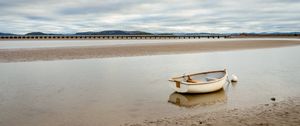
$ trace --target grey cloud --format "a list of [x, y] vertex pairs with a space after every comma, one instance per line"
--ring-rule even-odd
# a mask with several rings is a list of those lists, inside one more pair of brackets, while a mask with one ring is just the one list
[[34, 31], [55, 32], [67, 33], [81, 31], [98, 31], [111, 29], [132, 30], [143, 30], [151, 32], [254, 32], [275, 31], [299, 31], [300, 17], [298, 14], [300, 11], [300, 4], [299, 0], [267, 0], [263, 1], [257, 0], [249, 0], [237, 1], [225, 0], [221, 1], [217, 0], [188, 0], [184, 1], [176, 0], [147, 1], [135, 0], [106, 0], [102, 1], [94, 0], [87, 1], [83, 0], [67, 0], [63, 1], [57, 0], [46, 0], [42, 1], [36, 0], [12, 0], [8, 1], [0, 1], [0, 32], [11, 32], [22, 33]]
[[108, 12], [116, 12], [120, 10], [122, 8], [114, 6], [113, 6], [97, 5], [99, 6], [95, 5], [91, 5], [93, 6], [77, 7], [70, 7], [64, 8], [57, 13], [59, 13], [65, 15], [74, 15], [91, 14], [97, 13], [100, 14], [104, 14]]
[[132, 9], [130, 8], [134, 8], [142, 4], [148, 3], [150, 2], [145, 2], [138, 0], [125, 1], [123, 0], [116, 0], [114, 1], [100, 2], [93, 4], [81, 5], [83, 6], [67, 7], [63, 8], [57, 12], [64, 15], [72, 15], [91, 14], [97, 14], [95, 15], [101, 14], [114, 13], [112, 12], [119, 13], [124, 13], [121, 11], [127, 11]]
[[29, 20], [42, 21], [50, 21], [54, 19], [48, 17], [34, 16], [24, 16]]

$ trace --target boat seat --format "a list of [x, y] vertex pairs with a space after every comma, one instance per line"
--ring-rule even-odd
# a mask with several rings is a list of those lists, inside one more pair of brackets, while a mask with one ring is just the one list
[[185, 82], [194, 83], [199, 83], [203, 81], [198, 80], [188, 80]]
[[186, 76], [189, 78], [185, 81], [187, 82], [192, 83], [200, 83], [202, 81], [198, 80], [195, 80], [191, 79], [190, 75]]

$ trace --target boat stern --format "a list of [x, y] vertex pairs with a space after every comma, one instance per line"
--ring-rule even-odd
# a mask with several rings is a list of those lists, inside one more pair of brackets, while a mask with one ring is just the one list
[[188, 92], [188, 86], [184, 84], [180, 83], [182, 82], [176, 81], [170, 81], [169, 86], [177, 92], [182, 93]]

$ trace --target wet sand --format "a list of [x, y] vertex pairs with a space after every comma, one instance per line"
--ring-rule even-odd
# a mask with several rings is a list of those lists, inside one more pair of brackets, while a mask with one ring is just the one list
[[[0, 63], [0, 124], [4, 126], [21, 125], [25, 126], [40, 125], [46, 126], [87, 125], [93, 126], [100, 125], [147, 125], [151, 126], [178, 125], [294, 125], [300, 125], [299, 108], [299, 71], [299, 46], [280, 48], [286, 46], [299, 45], [299, 40], [245, 40], [243, 41], [228, 41], [181, 43], [149, 44], [136, 44], [117, 46], [80, 47], [19, 49], [2, 49], [0, 55], [9, 52], [15, 52], [21, 56], [25, 54], [30, 57], [19, 57], [1, 58], [2, 62], [46, 60], [72, 59], [81, 58], [86, 60], [68, 60], [36, 62]], [[178, 95], [166, 85], [168, 78], [179, 73], [200, 71], [218, 68], [224, 68], [224, 66], [239, 76], [240, 81], [235, 84], [230, 84], [224, 87], [224, 92], [220, 92], [198, 96]], [[276, 48], [252, 50], [177, 55], [176, 53], [188, 53], [214, 51], [248, 49], [254, 49], [258, 48]], [[84, 59], [98, 57], [117, 57], [120, 56], [141, 56], [139, 57], [95, 59]], [[180, 99], [180, 104], [173, 104], [171, 99]], [[32, 57], [24, 52], [33, 52], [37, 50]], [[276, 97], [276, 101], [271, 101], [270, 97]], [[149, 57], [140, 55], [159, 55]], [[174, 55], [161, 55], [159, 54], [173, 54]], [[89, 49], [94, 49], [94, 54]]]
[[270, 103], [259, 105], [253, 107], [247, 108], [236, 108], [228, 110], [224, 109], [212, 112], [207, 113], [203, 113], [196, 115], [187, 116], [170, 118], [165, 118], [157, 120], [151, 121], [146, 120], [142, 123], [138, 124], [125, 124], [123, 125], [138, 126], [226, 126], [245, 125], [249, 125], [254, 126], [252, 125], [267, 126], [271, 125], [274, 126], [298, 126], [300, 123], [300, 97], [293, 98], [289, 98], [283, 101], [278, 102], [270, 100]]
[[135, 56], [154, 55], [169, 54], [184, 53], [191, 53], [204, 52], [219, 51], [236, 50], [247, 49], [268, 48], [281, 47], [285, 46], [300, 45], [300, 40], [234, 40], [230, 41], [226, 40], [227, 41], [191, 42], [185, 42], [163, 43], [155, 43], [119, 45], [90, 46], [72, 47], [64, 47], [42, 48], [31, 48], [9, 49], [0, 49], [0, 62], [19, 62], [30, 61], [49, 60], [72, 59], [102, 58], [115, 57], [124, 57]]

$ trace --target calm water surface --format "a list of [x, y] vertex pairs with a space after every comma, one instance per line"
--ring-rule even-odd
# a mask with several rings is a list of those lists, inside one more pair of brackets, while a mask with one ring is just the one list
[[[8, 40], [0, 41], [0, 49], [9, 49], [28, 48], [37, 48], [66, 47], [95, 46], [104, 46], [119, 45], [138, 44], [143, 44], [158, 43], [162, 43], [162, 40], [160, 39], [154, 40], [156, 39], [150, 40], [127, 40], [123, 39], [125, 40], [46, 40], [48, 41], [42, 40], [12, 40], [6, 41]], [[225, 40], [223, 39], [200, 39], [202, 40], [196, 39], [170, 39], [168, 40], [163, 40], [164, 43], [184, 42], [197, 42], [207, 40], [205, 41], [218, 40]]]
[[202, 39], [164, 39], [140, 40], [89, 40], [1, 40], [0, 43], [0, 49], [9, 49], [30, 48], [43, 48], [62, 47], [66, 47], [95, 46], [107, 46], [118, 45], [139, 44], [143, 44], [164, 43], [169, 43], [188, 42], [203, 42], [224, 41], [230, 41], [251, 40], [294, 40], [298, 41], [300, 39], [286, 38], [253, 38], [233, 39], [225, 39], [221, 38], [219, 39], [215, 39], [209, 38], [211, 39], [204, 38], [200, 38]]
[[[203, 53], [195, 54], [166, 55], [114, 58], [74, 60], [48, 61], [9, 63], [0, 63], [0, 126], [14, 126], [18, 125], [27, 126], [71, 126], [84, 125], [88, 126], [107, 125], [118, 125], [130, 122], [137, 122], [145, 120], [153, 120], [165, 117], [169, 117], [192, 114], [226, 108], [234, 108], [251, 106], [259, 104], [270, 103], [270, 98], [275, 97], [280, 100], [290, 97], [300, 96], [300, 63], [300, 46], [280, 48], [237, 51]], [[184, 73], [196, 72], [210, 70], [222, 69], [227, 68], [230, 74], [234, 73], [239, 77], [240, 81], [235, 84], [228, 84], [224, 86], [224, 90], [215, 93], [199, 95], [187, 95], [174, 93], [172, 89], [168, 87], [168, 79], [173, 76], [180, 75]]]

